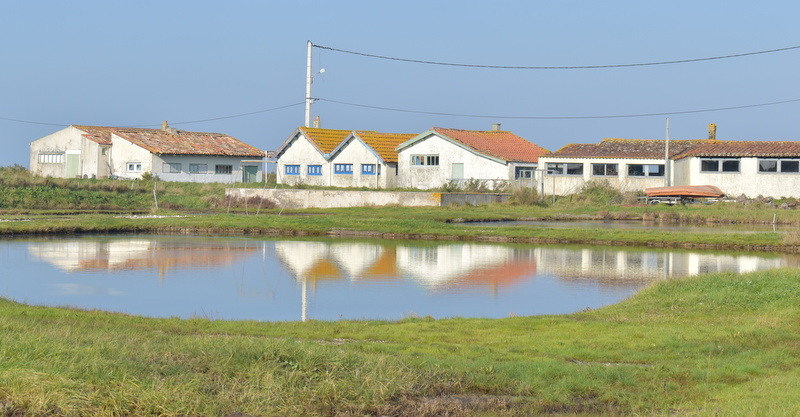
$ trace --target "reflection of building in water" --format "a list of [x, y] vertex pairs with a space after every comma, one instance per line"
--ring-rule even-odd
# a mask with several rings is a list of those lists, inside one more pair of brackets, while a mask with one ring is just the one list
[[471, 286], [488, 285], [493, 287], [514, 282], [535, 275], [536, 265], [532, 250], [513, 249], [505, 246], [468, 244], [450, 244], [427, 246], [408, 246], [386, 247], [374, 244], [359, 243], [284, 241], [276, 243], [276, 253], [281, 261], [296, 278], [314, 284], [323, 279], [349, 279], [353, 280], [397, 278], [406, 277], [417, 281], [429, 288], [449, 287], [462, 285]]
[[534, 276], [538, 267], [533, 254], [533, 250], [515, 249], [507, 246], [470, 244], [448, 244], [426, 247], [397, 247], [397, 265], [409, 277], [422, 283], [425, 287], [432, 288], [484, 285], [495, 287], [502, 284], [508, 284]]
[[547, 273], [564, 278], [591, 278], [609, 281], [640, 279], [649, 280], [670, 277], [681, 277], [713, 272], [729, 271], [741, 273], [781, 267], [786, 263], [783, 257], [768, 258], [753, 256], [708, 254], [681, 252], [658, 252], [601, 248], [572, 249], [556, 248], [536, 248], [539, 272]]
[[243, 254], [255, 251], [257, 247], [232, 241], [188, 241], [184, 238], [174, 240], [135, 238], [137, 239], [48, 241], [29, 245], [27, 250], [31, 255], [51, 264], [66, 272], [93, 271], [114, 271], [148, 269], [157, 269], [163, 278], [165, 272], [179, 268], [205, 267], [230, 264]]

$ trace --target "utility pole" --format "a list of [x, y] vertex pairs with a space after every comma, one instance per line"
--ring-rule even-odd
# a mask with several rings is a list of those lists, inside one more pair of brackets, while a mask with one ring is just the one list
[[311, 96], [312, 86], [313, 81], [312, 64], [312, 49], [313, 45], [310, 39], [307, 43], [307, 74], [306, 85], [305, 108], [305, 127], [311, 127], [311, 108], [313, 100]]
[[669, 151], [669, 125], [670, 119], [666, 117], [666, 129], [665, 152], [665, 186], [671, 186], [671, 173]]

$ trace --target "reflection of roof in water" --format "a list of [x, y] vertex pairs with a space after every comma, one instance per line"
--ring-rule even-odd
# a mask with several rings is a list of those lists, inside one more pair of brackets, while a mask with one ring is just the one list
[[531, 278], [535, 276], [537, 272], [537, 267], [535, 259], [518, 259], [502, 265], [497, 265], [474, 269], [458, 280], [442, 282], [441, 289], [453, 289], [467, 287], [487, 286], [494, 289], [504, 286], [511, 286]]

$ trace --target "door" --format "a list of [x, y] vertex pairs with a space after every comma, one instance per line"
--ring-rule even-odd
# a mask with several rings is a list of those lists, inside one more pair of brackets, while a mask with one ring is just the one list
[[258, 166], [243, 166], [243, 183], [253, 183], [258, 181]]
[[75, 178], [80, 176], [80, 153], [69, 153], [69, 151], [66, 155], [66, 178]]

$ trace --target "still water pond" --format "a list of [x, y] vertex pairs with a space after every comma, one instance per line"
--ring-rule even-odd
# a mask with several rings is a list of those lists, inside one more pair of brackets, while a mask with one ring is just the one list
[[616, 303], [655, 281], [722, 270], [745, 272], [800, 264], [797, 255], [718, 254], [609, 248], [572, 249], [559, 247], [462, 243], [324, 240], [262, 240], [234, 237], [166, 236], [94, 236], [75, 238], [0, 240], [1, 296], [29, 304], [99, 309], [146, 316], [274, 321], [361, 319], [398, 319], [410, 316], [499, 318], [514, 315], [562, 314]]

